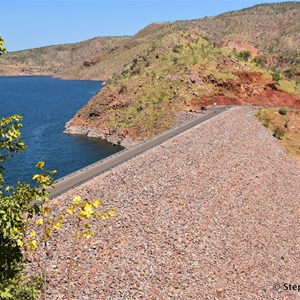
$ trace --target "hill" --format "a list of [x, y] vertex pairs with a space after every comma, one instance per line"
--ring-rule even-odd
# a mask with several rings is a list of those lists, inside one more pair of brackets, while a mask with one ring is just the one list
[[66, 132], [105, 138], [114, 143], [126, 144], [144, 139], [174, 126], [183, 112], [185, 118], [190, 110], [216, 102], [220, 104], [247, 104], [294, 107], [300, 108], [300, 72], [299, 68], [300, 30], [300, 2], [286, 2], [282, 3], [258, 5], [250, 8], [196, 20], [159, 23], [151, 24], [132, 37], [98, 38], [81, 43], [22, 51], [5, 55], [0, 66], [0, 73], [7, 74], [7, 70], [16, 70], [25, 65], [32, 70], [32, 74], [46, 74], [51, 71], [53, 75], [65, 78], [100, 79], [107, 80], [107, 85], [82, 109], [74, 117], [67, 125]]
[[[280, 85], [275, 83], [270, 72], [253, 61], [244, 59], [240, 54], [245, 52], [239, 52], [224, 46], [220, 47], [214, 45], [203, 38], [194, 30], [173, 30], [172, 32], [159, 38], [148, 48], [109, 80], [106, 85], [84, 108], [80, 110], [67, 126], [66, 132], [83, 134], [105, 138], [115, 143], [133, 140], [142, 140], [169, 128], [175, 124], [179, 112], [192, 110], [204, 105], [209, 105], [215, 102], [222, 104], [247, 104], [285, 106], [296, 107], [300, 108], [299, 87], [294, 81], [281, 80]], [[295, 94], [289, 94], [281, 89], [287, 86]]]
[[[49, 75], [54, 76], [79, 78], [76, 73], [72, 73], [68, 71], [81, 64], [86, 66], [94, 64], [99, 62], [92, 60], [94, 56], [104, 55], [112, 52], [123, 44], [130, 37], [99, 37], [77, 43], [44, 47], [13, 52], [7, 54], [2, 57], [0, 65], [0, 75]], [[92, 78], [94, 74], [90, 74]]]
[[264, 4], [241, 10], [230, 12], [214, 17], [208, 17], [196, 20], [158, 23], [151, 24], [132, 37], [100, 37], [79, 43], [46, 47], [10, 53], [4, 56], [0, 64], [0, 75], [19, 74], [47, 74], [67, 78], [92, 79], [100, 79], [105, 80], [111, 77], [115, 72], [120, 72], [123, 66], [131, 61], [142, 51], [148, 47], [159, 38], [165, 35], [178, 30], [187, 30], [192, 29], [213, 44], [221, 45], [225, 44], [238, 50], [250, 49], [257, 54], [265, 55], [264, 59], [272, 66], [283, 66], [285, 71], [292, 75], [300, 73], [299, 60], [300, 38], [300, 2], [283, 2], [285, 3]]

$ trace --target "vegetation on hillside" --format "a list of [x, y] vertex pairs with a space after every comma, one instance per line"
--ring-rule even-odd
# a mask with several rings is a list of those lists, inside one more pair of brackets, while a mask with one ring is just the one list
[[263, 108], [258, 111], [257, 116], [261, 123], [272, 131], [274, 137], [278, 138], [282, 146], [286, 149], [289, 154], [297, 160], [300, 161], [300, 110], [294, 110], [283, 108]]
[[278, 3], [257, 5], [247, 9], [227, 13], [214, 17], [208, 17], [196, 20], [158, 23], [152, 24], [143, 29], [134, 36], [130, 37], [109, 37], [97, 38], [80, 43], [47, 47], [15, 52], [5, 56], [0, 65], [0, 74], [50, 74], [67, 78], [74, 77], [85, 79], [93, 78], [108, 79], [115, 73], [120, 72], [123, 66], [131, 61], [152, 43], [166, 35], [179, 30], [193, 30], [213, 44], [221, 45], [226, 41], [242, 41], [257, 48], [261, 56], [267, 65], [280, 67], [282, 72], [289, 78], [298, 79], [300, 70], [299, 63], [300, 35], [300, 2], [295, 2]]
[[[211, 103], [214, 98], [222, 97], [226, 103], [242, 103], [240, 98], [255, 99], [261, 94], [261, 102], [270, 95], [265, 93], [270, 89], [275, 94], [281, 83], [273, 82], [272, 73], [258, 64], [255, 60], [250, 58], [249, 51], [239, 52], [226, 47], [219, 47], [206, 40], [194, 30], [176, 30], [157, 38], [142, 52], [128, 64], [124, 66], [121, 72], [116, 74], [108, 81], [106, 86], [73, 118], [71, 124], [75, 125], [83, 122], [88, 126], [109, 134], [113, 133], [122, 136], [128, 136], [139, 141], [172, 127], [179, 112]], [[295, 94], [299, 91], [295, 81], [290, 81]]]
[[[75, 73], [69, 72], [68, 70], [80, 65], [88, 67], [99, 62], [100, 59], [111, 53], [126, 41], [129, 37], [98, 37], [82, 42], [70, 44], [51, 46], [12, 52], [2, 57], [0, 64], [0, 74], [8, 74], [12, 73], [30, 75], [40, 74], [42, 75], [47, 74], [56, 76], [71, 75], [76, 77]], [[99, 55], [95, 58], [93, 57]]]

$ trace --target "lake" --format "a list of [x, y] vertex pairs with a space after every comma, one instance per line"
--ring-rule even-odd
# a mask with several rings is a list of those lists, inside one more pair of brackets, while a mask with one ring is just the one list
[[0, 118], [9, 116], [13, 114], [23, 114], [23, 119], [22, 138], [28, 147], [26, 151], [16, 155], [5, 164], [6, 169], [5, 176], [5, 180], [6, 184], [15, 184], [18, 180], [26, 182], [31, 182], [32, 177], [36, 172], [35, 165], [40, 161], [44, 161], [47, 169], [54, 169], [59, 172], [55, 175], [55, 179], [59, 178], [99, 160], [115, 153], [123, 149], [122, 147], [115, 146], [105, 141], [83, 136], [67, 135], [63, 133], [65, 123], [71, 119], [77, 111], [87, 103], [102, 87], [102, 82], [93, 81], [62, 80], [49, 77], [37, 76], [32, 77], [14, 76], [0, 77], [0, 89], [1, 93], [0, 104]]

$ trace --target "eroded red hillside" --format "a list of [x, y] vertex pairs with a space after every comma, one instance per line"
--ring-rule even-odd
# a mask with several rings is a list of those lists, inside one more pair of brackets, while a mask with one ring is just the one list
[[[195, 99], [192, 104], [196, 106], [200, 104], [204, 105], [210, 105], [216, 102], [220, 105], [231, 105], [229, 104], [239, 105], [272, 106], [280, 107], [281, 106], [292, 108], [300, 108], [300, 98], [295, 95], [283, 91], [270, 79], [264, 79], [261, 73], [252, 73], [240, 72], [235, 74], [239, 77], [240, 81], [227, 80], [227, 81], [216, 82], [215, 85], [223, 88], [223, 92], [218, 95], [211, 97], [206, 97], [199, 99]], [[234, 92], [234, 96], [226, 97], [226, 91]]]

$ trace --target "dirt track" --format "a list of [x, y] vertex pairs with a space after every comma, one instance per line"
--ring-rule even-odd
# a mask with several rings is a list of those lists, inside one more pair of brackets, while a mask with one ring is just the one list
[[[268, 130], [260, 125], [254, 116], [254, 108], [237, 107], [199, 125], [172, 139], [64, 194], [53, 201], [61, 203], [77, 194], [90, 198], [99, 197], [110, 207], [117, 207], [116, 216], [97, 225], [96, 235], [86, 244], [77, 244], [77, 258], [78, 264], [72, 285], [73, 299], [196, 299], [243, 299], [247, 300], [266, 299], [299, 299], [300, 295], [297, 291], [273, 291], [272, 284], [300, 284], [300, 209], [299, 204], [300, 182], [300, 164], [288, 157]], [[66, 299], [66, 258], [70, 252], [68, 239], [58, 235], [51, 245], [52, 262], [48, 265], [53, 275], [50, 284], [49, 299]], [[60, 233], [67, 233], [73, 229], [71, 224]]]

